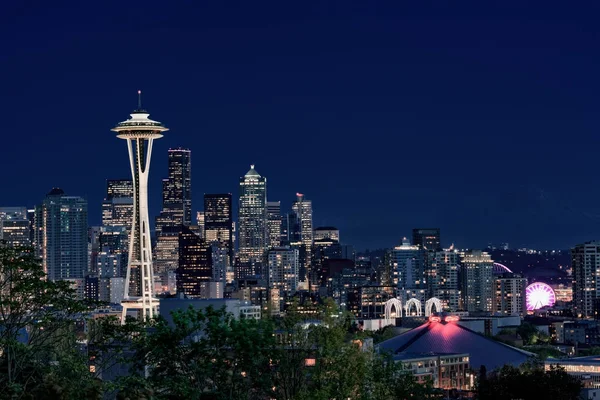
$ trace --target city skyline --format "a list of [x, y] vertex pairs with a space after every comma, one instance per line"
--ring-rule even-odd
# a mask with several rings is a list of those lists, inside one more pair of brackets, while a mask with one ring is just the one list
[[[598, 135], [598, 78], [594, 72], [598, 59], [594, 5], [579, 5], [569, 10], [551, 7], [540, 10], [530, 5], [458, 5], [433, 13], [423, 5], [365, 6], [359, 9], [280, 5], [271, 9], [248, 5], [232, 10], [220, 5], [167, 5], [148, 2], [142, 19], [133, 18], [141, 10], [132, 6], [96, 9], [97, 20], [82, 24], [78, 14], [90, 12], [86, 5], [41, 8], [36, 15], [7, 7], [2, 32], [7, 39], [2, 71], [9, 77], [0, 99], [7, 136], [1, 164], [5, 171], [18, 164], [17, 173], [5, 176], [10, 191], [2, 199], [2, 206], [34, 206], [54, 186], [88, 200], [90, 225], [99, 225], [105, 180], [128, 177], [127, 159], [111, 156], [120, 151], [106, 130], [112, 125], [114, 116], [135, 106], [135, 91], [142, 88], [148, 107], [168, 122], [172, 134], [156, 145], [150, 184], [150, 214], [155, 217], [160, 209], [161, 181], [167, 164], [166, 149], [184, 147], [195, 153], [193, 216], [200, 208], [203, 193], [236, 193], [236, 179], [253, 163], [269, 180], [269, 201], [281, 201], [282, 210], [288, 210], [296, 192], [305, 193], [314, 203], [314, 226], [336, 226], [345, 240], [360, 249], [396, 246], [416, 227], [440, 227], [445, 245], [479, 248], [491, 243], [509, 242], [512, 247], [563, 249], [600, 237], [600, 209], [595, 203], [596, 189], [581, 184], [594, 179], [593, 151]], [[163, 53], [164, 60], [155, 64], [115, 63], [115, 58], [127, 60], [134, 42], [140, 51]], [[28, 147], [29, 162], [22, 162], [23, 137], [31, 137]], [[60, 130], [46, 135], [45, 121], [61, 124]], [[292, 155], [311, 155], [296, 164]], [[78, 39], [64, 39], [69, 32], [78, 32]], [[535, 22], [523, 15], [537, 15]]]

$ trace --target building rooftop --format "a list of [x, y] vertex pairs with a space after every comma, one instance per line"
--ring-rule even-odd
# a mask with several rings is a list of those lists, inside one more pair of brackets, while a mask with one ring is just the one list
[[251, 167], [249, 171], [245, 174], [245, 177], [254, 177], [259, 178], [262, 176], [255, 170], [255, 166], [253, 165], [251, 165]]
[[379, 344], [380, 351], [389, 351], [394, 355], [402, 353], [468, 353], [470, 357], [470, 363], [473, 368], [477, 369], [484, 364], [489, 371], [507, 364], [517, 366], [528, 360], [533, 354], [493, 340], [460, 325], [454, 322], [428, 322], [420, 326]]

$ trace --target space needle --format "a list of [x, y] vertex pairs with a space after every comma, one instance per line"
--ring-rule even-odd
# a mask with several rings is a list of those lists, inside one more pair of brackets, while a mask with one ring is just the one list
[[133, 181], [133, 216], [129, 244], [129, 253], [124, 290], [122, 318], [123, 324], [129, 310], [133, 310], [143, 319], [154, 317], [158, 315], [158, 300], [154, 294], [154, 284], [152, 254], [148, 206], [148, 177], [150, 165], [153, 141], [162, 137], [162, 133], [169, 129], [159, 122], [149, 119], [149, 113], [141, 107], [141, 91], [138, 91], [138, 108], [130, 114], [131, 118], [118, 124], [110, 130], [117, 132], [117, 137], [126, 140], [128, 149]]

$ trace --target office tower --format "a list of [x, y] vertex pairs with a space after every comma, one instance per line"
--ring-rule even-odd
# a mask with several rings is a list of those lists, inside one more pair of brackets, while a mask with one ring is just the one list
[[314, 241], [320, 240], [323, 239], [331, 239], [336, 241], [339, 242], [340, 240], [339, 230], [337, 228], [333, 227], [319, 227], [314, 229]]
[[155, 259], [154, 264], [154, 271], [159, 275], [160, 275], [163, 281], [169, 271], [175, 271], [178, 265], [179, 259], [179, 234], [182, 230], [182, 226], [163, 226], [161, 233], [157, 238], [154, 250]]
[[262, 177], [255, 169], [253, 164], [244, 177], [240, 178], [239, 213], [239, 258], [241, 263], [247, 265], [247, 269], [257, 272], [262, 272], [260, 265], [265, 252], [267, 239], [266, 189], [266, 178]]
[[191, 226], [191, 150], [179, 148], [177, 149], [169, 149], [168, 154], [168, 178], [163, 180], [163, 208], [156, 220], [156, 233], [159, 237], [164, 226], [178, 227], [182, 225]]
[[267, 248], [277, 247], [281, 246], [282, 224], [281, 207], [280, 201], [268, 201], [267, 204], [267, 227], [268, 231]]
[[205, 235], [205, 216], [204, 211], [198, 211], [196, 217], [196, 224], [198, 227], [199, 232], [199, 236], [202, 238], [206, 238]]
[[494, 290], [493, 267], [493, 261], [488, 253], [478, 250], [471, 250], [461, 254], [461, 287], [462, 309], [471, 312], [492, 312], [493, 308], [493, 294]]
[[573, 306], [575, 315], [582, 318], [597, 318], [600, 310], [600, 303], [598, 293], [600, 293], [600, 279], [598, 279], [600, 268], [600, 242], [596, 241], [592, 241], [577, 245], [571, 249], [571, 257], [573, 276]]
[[233, 239], [232, 194], [204, 194], [204, 230], [207, 243], [218, 242], [221, 248], [225, 249], [229, 258], [228, 265], [232, 262], [234, 256]]
[[210, 284], [213, 278], [211, 246], [205, 240], [201, 238], [188, 227], [184, 226], [179, 234], [179, 265], [176, 271], [177, 275], [177, 292], [191, 298], [209, 298]]
[[326, 260], [333, 259], [342, 259], [342, 250], [338, 241], [330, 238], [322, 238], [314, 241], [312, 252], [312, 260], [311, 264], [314, 271], [318, 272], [318, 279], [317, 283], [323, 286], [324, 280], [323, 268]]
[[132, 180], [124, 179], [118, 180], [107, 180], [107, 191], [106, 196], [102, 204], [102, 226], [122, 226], [128, 229], [131, 227], [133, 216], [133, 184]]
[[0, 240], [5, 242], [8, 246], [18, 247], [29, 246], [32, 244], [31, 239], [31, 227], [26, 208], [24, 207], [0, 207]]
[[301, 241], [306, 250], [306, 255], [305, 268], [309, 270], [310, 266], [311, 251], [313, 243], [312, 206], [312, 202], [305, 199], [303, 194], [297, 193], [297, 197], [296, 201], [292, 203], [292, 211], [295, 213], [300, 224]]
[[268, 272], [268, 284], [270, 289], [279, 289], [280, 295], [292, 295], [296, 292], [298, 285], [299, 263], [299, 250], [287, 247], [279, 247], [268, 250], [267, 260]]
[[394, 247], [392, 254], [392, 270], [391, 283], [401, 289], [410, 289], [421, 288], [424, 283], [424, 275], [423, 271], [424, 263], [424, 253], [422, 249], [417, 246], [410, 244], [407, 238], [403, 238], [402, 245]]
[[443, 309], [453, 312], [459, 310], [460, 300], [460, 289], [458, 276], [460, 261], [460, 256], [458, 252], [452, 249], [448, 249], [431, 252], [429, 259], [430, 271], [435, 271], [426, 276], [427, 286], [432, 288], [426, 297], [437, 297], [442, 303]]
[[80, 197], [74, 196], [67, 196], [62, 189], [54, 188], [47, 195], [42, 204], [36, 207], [35, 218], [36, 242], [39, 246], [39, 254], [42, 259], [44, 270], [50, 280], [60, 280], [83, 279], [87, 273], [88, 265], [88, 237], [87, 214], [87, 201]]
[[427, 250], [434, 251], [441, 250], [440, 228], [415, 228], [412, 232], [412, 244], [420, 247]]
[[493, 312], [505, 315], [522, 315], [526, 312], [525, 301], [525, 289], [527, 285], [527, 279], [522, 277], [521, 275], [510, 273], [503, 273], [494, 277], [494, 283]]
[[132, 225], [130, 231], [129, 250], [122, 305], [123, 305], [123, 322], [129, 309], [138, 310], [143, 319], [155, 317], [158, 313], [158, 301], [154, 295], [154, 278], [149, 218], [148, 213], [148, 179], [153, 141], [162, 137], [162, 133], [169, 130], [159, 122], [149, 119], [149, 113], [141, 108], [141, 99], [137, 109], [130, 114], [131, 118], [119, 124], [111, 130], [116, 132], [118, 138], [126, 140], [128, 149], [133, 182], [133, 193], [134, 203]]

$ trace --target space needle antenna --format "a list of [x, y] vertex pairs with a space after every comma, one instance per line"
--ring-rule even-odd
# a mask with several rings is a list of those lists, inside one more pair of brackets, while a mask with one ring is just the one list
[[141, 103], [142, 105], [141, 100], [141, 90], [138, 90], [138, 109], [141, 110], [142, 108]]

